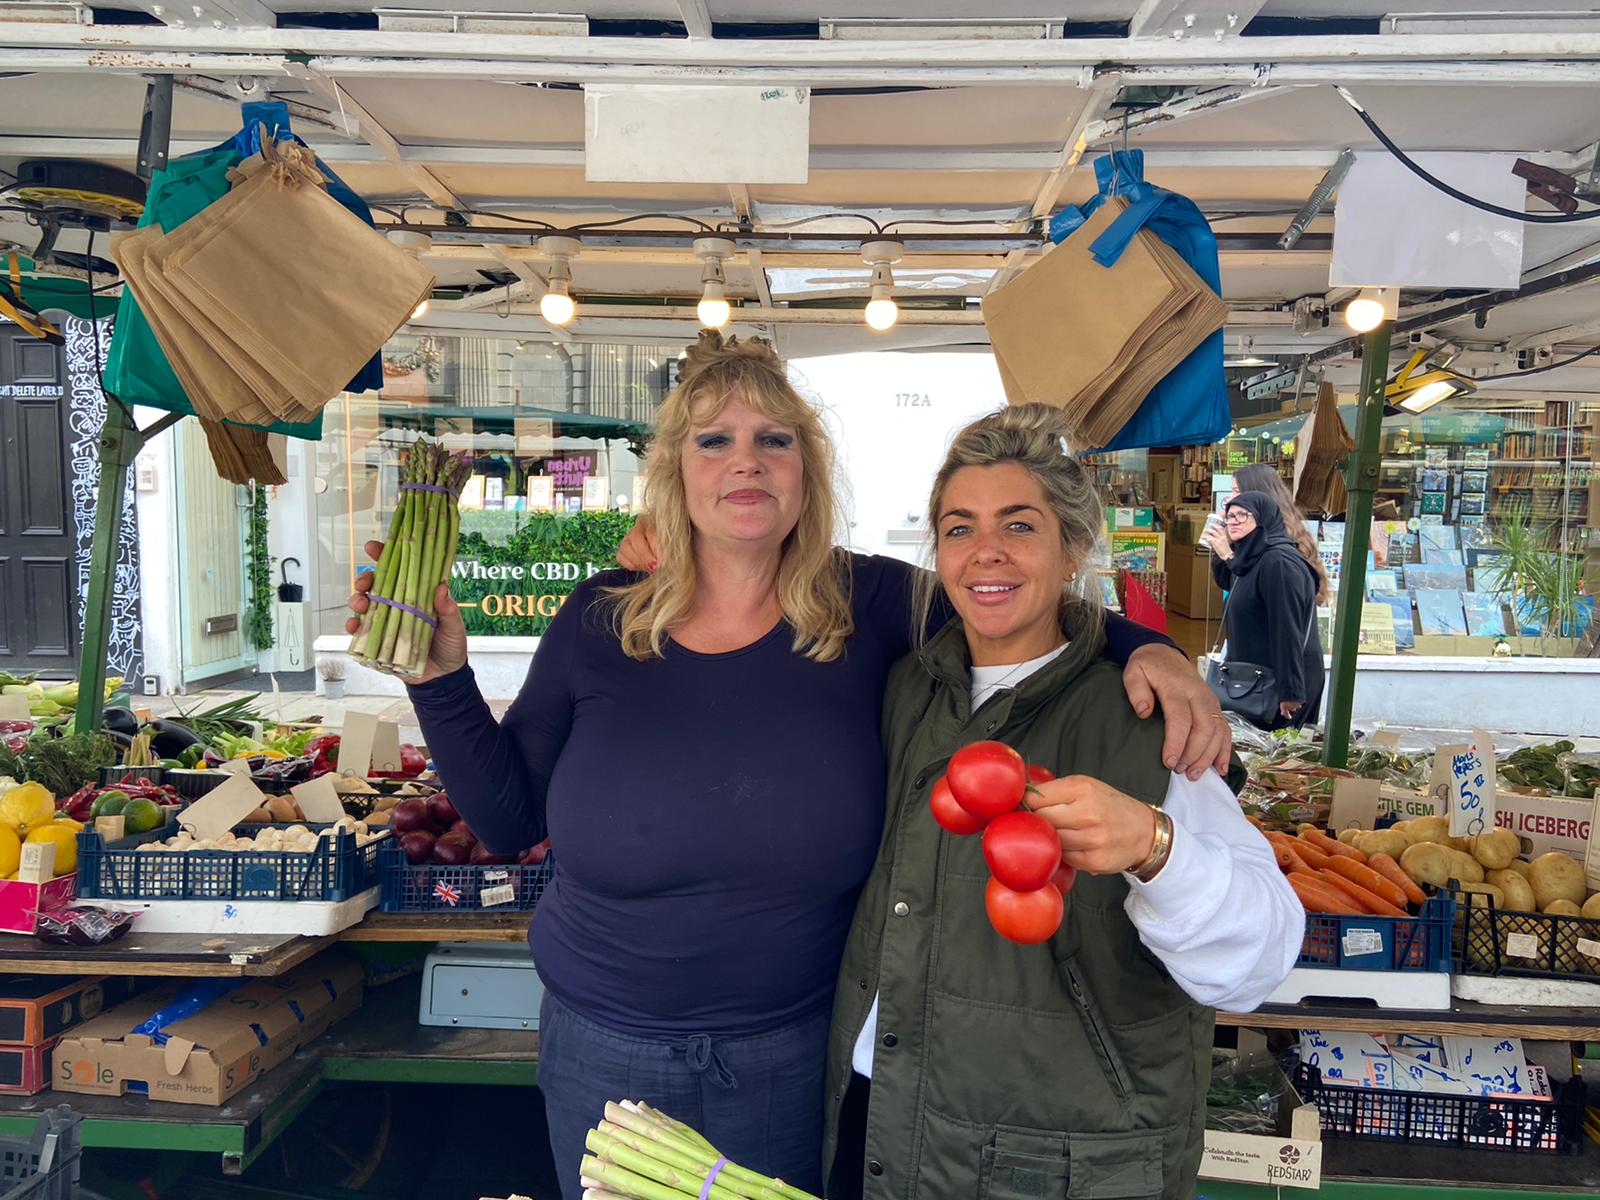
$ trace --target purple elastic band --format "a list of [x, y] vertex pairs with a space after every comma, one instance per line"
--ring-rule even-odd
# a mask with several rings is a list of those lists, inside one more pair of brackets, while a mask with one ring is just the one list
[[448, 495], [454, 495], [452, 489], [443, 486], [418, 483], [403, 483], [398, 490], [418, 490]]
[[437, 621], [421, 611], [406, 604], [381, 596], [368, 594], [369, 602], [385, 605], [395, 609], [415, 616], [430, 627], [436, 627]]
[[699, 1194], [699, 1200], [709, 1200], [712, 1187], [717, 1176], [729, 1160], [724, 1157], [719, 1157], [709, 1170]]

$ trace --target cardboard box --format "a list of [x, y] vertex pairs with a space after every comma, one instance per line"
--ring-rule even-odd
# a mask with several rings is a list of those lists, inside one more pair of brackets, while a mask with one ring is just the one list
[[53, 1051], [58, 1042], [58, 1037], [40, 1045], [0, 1045], [0, 1094], [33, 1095], [51, 1087], [51, 1064]]
[[17, 880], [0, 880], [0, 932], [32, 934], [36, 925], [38, 913], [61, 908], [69, 905], [75, 896], [76, 873], [59, 876], [43, 884], [22, 882]]
[[1379, 789], [1379, 812], [1393, 815], [1399, 820], [1412, 820], [1422, 817], [1439, 815], [1439, 801], [1430, 792], [1413, 790], [1385, 783]]
[[108, 1007], [121, 1003], [134, 993], [137, 984], [130, 976], [66, 978], [58, 976], [0, 976], [0, 1043], [36, 1046], [53, 1039], [70, 1028], [96, 1017]]
[[1211, 555], [1205, 547], [1186, 545], [1174, 542], [1167, 558], [1169, 609], [1178, 615], [1195, 619], [1220, 620], [1225, 597], [1211, 575]]
[[1514, 792], [1496, 791], [1496, 825], [1512, 830], [1522, 842], [1525, 855], [1533, 857], [1552, 851], [1563, 851], [1583, 862], [1596, 802], [1591, 799], [1553, 796], [1533, 796]]
[[1321, 1182], [1321, 1132], [1319, 1110], [1313, 1105], [1302, 1104], [1296, 1091], [1269, 1054], [1264, 1036], [1255, 1030], [1241, 1029], [1238, 1036], [1238, 1062], [1248, 1070], [1261, 1073], [1277, 1081], [1273, 1090], [1278, 1096], [1275, 1134], [1269, 1135], [1206, 1129], [1199, 1177], [1268, 1187], [1318, 1189]]
[[63, 1038], [53, 1056], [53, 1079], [56, 1090], [117, 1096], [139, 1084], [152, 1100], [209, 1105], [222, 1104], [361, 1006], [363, 974], [360, 963], [333, 949], [282, 976], [251, 981], [222, 996], [196, 1014], [165, 1026], [166, 1045], [158, 1045], [149, 1037], [128, 1032], [170, 1004], [188, 988], [189, 981], [163, 987], [109, 1011]]

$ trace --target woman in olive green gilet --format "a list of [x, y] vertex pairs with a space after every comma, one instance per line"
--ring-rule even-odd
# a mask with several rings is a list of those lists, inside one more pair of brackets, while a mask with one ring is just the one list
[[[837, 1200], [1029, 1200], [1181, 1198], [1193, 1195], [1200, 1155], [1215, 1006], [1249, 1010], [1285, 977], [1300, 949], [1304, 916], [1264, 840], [1246, 823], [1231, 792], [1214, 770], [1194, 782], [1162, 766], [1160, 718], [1138, 719], [1103, 648], [1093, 557], [1104, 522], [1089, 474], [1066, 450], [1059, 410], [1028, 404], [985, 417], [958, 434], [935, 482], [928, 512], [939, 582], [959, 616], [890, 673], [883, 718], [889, 776], [886, 825], [876, 864], [860, 900], [841, 969], [829, 1049], [824, 1176]], [[984, 910], [988, 873], [978, 837], [952, 837], [930, 815], [927, 795], [956, 748], [984, 738], [1003, 741], [1056, 775], [1029, 802], [1058, 829], [1065, 861], [1078, 871], [1059, 930], [1043, 944], [1017, 945], [995, 933]]]

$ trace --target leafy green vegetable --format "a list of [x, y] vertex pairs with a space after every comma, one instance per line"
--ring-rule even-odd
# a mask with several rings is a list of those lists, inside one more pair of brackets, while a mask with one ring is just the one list
[[0, 744], [0, 775], [38, 782], [59, 799], [68, 796], [84, 785], [96, 781], [99, 767], [117, 764], [117, 754], [113, 742], [100, 734], [76, 734], [57, 736], [47, 733], [37, 733], [30, 737], [22, 751], [17, 754]]

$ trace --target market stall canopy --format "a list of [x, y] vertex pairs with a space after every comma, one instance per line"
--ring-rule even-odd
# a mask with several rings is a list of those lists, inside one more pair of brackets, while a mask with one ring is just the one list
[[[1600, 19], [1581, 0], [1497, 0], [1493, 12], [1396, 14], [1379, 0], [1253, 0], [1228, 5], [1147, 0], [990, 4], [980, 16], [947, 0], [909, 0], [890, 19], [848, 18], [769, 0], [580, 0], [559, 17], [524, 15], [506, 0], [485, 0], [470, 16], [432, 0], [381, 12], [346, 0], [286, 0], [214, 5], [179, 26], [175, 8], [134, 0], [135, 17], [105, 9], [0, 11], [0, 97], [10, 118], [0, 141], [0, 170], [34, 159], [74, 158], [135, 169], [146, 77], [173, 77], [172, 156], [213, 145], [237, 128], [241, 85], [288, 104], [299, 133], [391, 225], [428, 230], [420, 256], [441, 283], [420, 326], [580, 341], [689, 341], [706, 266], [692, 242], [713, 233], [735, 246], [720, 266], [735, 332], [769, 334], [788, 357], [855, 350], [987, 346], [978, 302], [1040, 259], [1039, 219], [1094, 192], [1092, 160], [1123, 143], [1144, 151], [1151, 181], [1197, 201], [1218, 233], [1229, 354], [1290, 357], [1327, 352], [1339, 383], [1354, 383], [1353, 346], [1337, 315], [1349, 290], [1328, 288], [1332, 209], [1311, 216], [1290, 250], [1279, 239], [1343, 151], [1385, 152], [1331, 85], [1346, 85], [1389, 137], [1408, 151], [1488, 151], [1526, 159], [1590, 186], [1600, 108]], [[774, 155], [745, 174], [696, 169], [698, 127], [688, 123], [675, 150], [684, 173], [673, 181], [601, 166], [588, 110], [603, 79], [612, 98], [625, 83], [660, 95], [703, 88], [709, 76], [722, 85], [785, 91], [806, 106], [803, 180]], [[1400, 320], [1461, 346], [1468, 373], [1510, 370], [1521, 350], [1588, 348], [1600, 335], [1600, 255], [1593, 221], [1525, 229], [1522, 296], [1444, 297], [1407, 293]], [[861, 319], [875, 278], [861, 245], [886, 238], [904, 244], [889, 286], [899, 321], [881, 333]], [[568, 264], [577, 319], [565, 327], [546, 323], [537, 304], [558, 272], [539, 237], [566, 232], [581, 244]], [[1505, 388], [1600, 389], [1596, 359]], [[0, 212], [0, 237], [30, 250], [38, 235], [21, 213]], [[82, 232], [65, 231], [62, 245], [84, 251]]]

